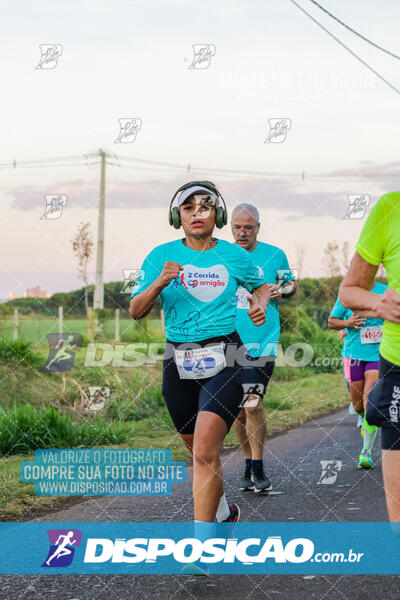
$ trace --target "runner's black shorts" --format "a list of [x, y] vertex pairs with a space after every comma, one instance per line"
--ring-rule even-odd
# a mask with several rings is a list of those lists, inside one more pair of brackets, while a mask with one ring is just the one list
[[392, 363], [380, 356], [379, 379], [373, 385], [369, 394], [367, 406], [366, 417], [369, 424], [378, 426], [382, 428], [382, 449], [391, 450], [400, 450], [400, 366]]
[[[225, 353], [227, 365], [224, 369], [212, 377], [199, 379], [181, 379], [178, 372], [173, 352], [167, 352], [163, 362], [163, 376], [162, 393], [172, 420], [179, 434], [194, 434], [195, 425], [198, 412], [203, 411], [213, 412], [221, 417], [225, 422], [229, 431], [235, 419], [243, 407], [244, 391], [243, 383], [246, 383], [246, 367], [253, 368], [244, 356], [245, 349], [238, 333], [236, 331], [230, 334], [207, 339], [193, 344], [195, 348], [226, 342]], [[175, 348], [182, 347], [182, 342], [167, 341], [167, 346]], [[184, 343], [184, 349], [190, 349], [191, 343]]]

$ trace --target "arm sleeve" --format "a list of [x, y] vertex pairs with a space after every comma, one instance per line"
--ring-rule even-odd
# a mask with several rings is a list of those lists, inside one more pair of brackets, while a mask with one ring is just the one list
[[356, 247], [356, 249], [362, 258], [371, 264], [377, 266], [382, 262], [384, 251], [386, 244], [387, 218], [390, 211], [385, 210], [387, 202], [387, 196], [382, 196], [375, 206], [372, 209], [365, 223]]
[[330, 314], [330, 316], [331, 316], [338, 319], [344, 320], [346, 315], [347, 310], [341, 303], [339, 299], [338, 297], [333, 308]]
[[155, 280], [160, 274], [162, 269], [158, 255], [153, 251], [145, 258], [143, 263], [138, 276], [132, 289], [132, 292], [130, 298], [131, 299], [136, 295], [146, 290]]
[[244, 268], [240, 278], [238, 279], [240, 285], [251, 291], [263, 285], [266, 281], [263, 270], [259, 267], [254, 264], [249, 252], [244, 250], [245, 254], [244, 257], [246, 262], [244, 264]]

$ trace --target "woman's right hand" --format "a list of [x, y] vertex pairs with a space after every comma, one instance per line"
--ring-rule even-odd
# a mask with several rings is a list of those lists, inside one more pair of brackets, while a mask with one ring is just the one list
[[346, 327], [360, 329], [363, 324], [365, 323], [366, 319], [365, 317], [361, 317], [356, 314], [358, 313], [353, 313], [349, 319], [348, 318]]
[[158, 279], [159, 281], [160, 287], [164, 288], [170, 284], [171, 280], [177, 278], [179, 275], [180, 271], [183, 271], [183, 266], [176, 262], [171, 261], [167, 261], [164, 266], [162, 271]]

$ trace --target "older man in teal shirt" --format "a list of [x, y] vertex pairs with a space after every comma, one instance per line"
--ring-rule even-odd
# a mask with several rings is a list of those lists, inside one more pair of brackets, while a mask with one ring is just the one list
[[272, 490], [272, 484], [264, 469], [263, 460], [263, 450], [266, 431], [266, 426], [263, 405], [263, 396], [274, 368], [280, 334], [280, 323], [278, 305], [279, 300], [293, 295], [297, 289], [285, 252], [276, 246], [257, 241], [260, 226], [258, 210], [252, 204], [241, 204], [236, 206], [232, 214], [232, 231], [235, 243], [248, 251], [251, 255], [252, 260], [269, 284], [270, 297], [264, 325], [255, 328], [247, 314], [249, 307], [249, 292], [244, 288], [237, 288], [237, 309], [236, 328], [247, 350], [250, 360], [254, 360], [254, 364], [248, 385], [246, 400], [234, 424], [234, 428], [245, 457], [245, 471], [240, 486], [241, 491], [252, 490], [256, 493]]

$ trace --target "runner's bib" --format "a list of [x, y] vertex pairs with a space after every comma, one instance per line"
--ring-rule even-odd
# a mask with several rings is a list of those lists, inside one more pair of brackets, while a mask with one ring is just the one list
[[372, 326], [368, 327], [362, 327], [360, 331], [361, 343], [363, 344], [380, 343], [382, 339], [382, 326]]
[[248, 290], [246, 288], [242, 287], [238, 287], [236, 292], [237, 308], [238, 309], [245, 309], [249, 310], [250, 306], [248, 298], [250, 294]]
[[175, 356], [178, 372], [181, 379], [200, 379], [213, 377], [225, 368], [226, 364], [226, 360], [224, 352], [224, 343], [218, 345], [208, 347], [189, 350], [181, 350], [175, 349]]

